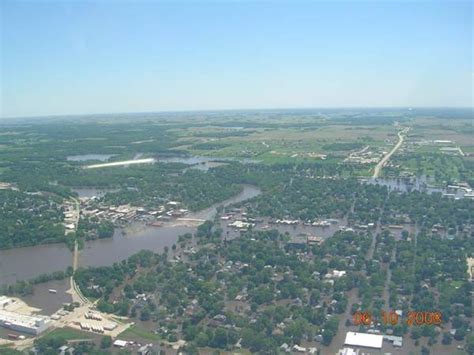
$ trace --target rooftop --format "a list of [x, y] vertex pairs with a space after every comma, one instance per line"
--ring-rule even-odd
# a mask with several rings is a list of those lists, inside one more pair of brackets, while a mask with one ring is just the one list
[[44, 324], [47, 320], [47, 317], [32, 316], [26, 315], [21, 314], [0, 309], [0, 323], [9, 323], [23, 326], [31, 328], [37, 328]]
[[363, 333], [353, 332], [347, 332], [345, 340], [345, 345], [357, 346], [364, 347], [375, 348], [382, 349], [383, 337], [384, 336], [380, 335]]

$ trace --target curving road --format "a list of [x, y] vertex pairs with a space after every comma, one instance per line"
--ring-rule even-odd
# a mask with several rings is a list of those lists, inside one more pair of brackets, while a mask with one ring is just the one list
[[405, 128], [398, 132], [398, 135], [399, 139], [397, 143], [390, 152], [385, 155], [379, 162], [375, 168], [374, 171], [373, 178], [378, 178], [382, 169], [391, 157], [400, 147], [403, 143], [404, 139], [404, 135], [408, 132], [409, 128]]

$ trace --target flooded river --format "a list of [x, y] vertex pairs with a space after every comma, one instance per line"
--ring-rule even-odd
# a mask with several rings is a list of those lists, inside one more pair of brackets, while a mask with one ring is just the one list
[[[79, 253], [79, 266], [104, 266], [120, 261], [143, 249], [148, 249], [157, 252], [163, 251], [166, 246], [170, 247], [177, 242], [179, 235], [195, 231], [197, 227], [175, 226], [153, 227], [140, 224], [133, 224], [124, 229], [117, 229], [112, 238], [86, 242], [84, 249]], [[52, 244], [6, 250], [0, 250], [0, 285], [13, 283], [18, 280], [26, 280], [31, 279], [42, 274], [65, 270], [72, 263], [72, 255], [69, 249], [63, 244]], [[261, 193], [259, 188], [249, 185], [244, 185], [242, 191], [230, 199], [214, 205], [209, 208], [195, 213], [191, 213], [185, 217], [212, 220], [216, 213], [216, 207], [225, 206], [252, 198]]]
[[63, 244], [50, 244], [48, 245], [40, 245], [32, 247], [27, 247], [4, 250], [0, 250], [0, 285], [7, 284], [11, 284], [18, 280], [26, 280], [31, 279], [42, 274], [51, 273], [55, 271], [64, 271], [67, 267], [71, 265], [72, 255], [68, 248]]
[[176, 156], [171, 157], [157, 157], [156, 160], [162, 163], [180, 163], [190, 165], [192, 169], [196, 169], [206, 171], [212, 168], [224, 165], [233, 162], [237, 161], [244, 164], [255, 163], [259, 161], [250, 159], [242, 158], [225, 158], [227, 157], [219, 158], [214, 157], [194, 156], [182, 156], [184, 157]]
[[258, 163], [258, 161], [250, 159], [242, 158], [216, 157], [196, 156], [184, 156], [179, 155], [169, 156], [160, 156], [160, 155], [144, 158], [144, 153], [136, 153], [132, 160], [110, 162], [109, 159], [116, 155], [108, 154], [88, 154], [68, 156], [66, 159], [70, 161], [80, 162], [97, 161], [103, 162], [99, 164], [86, 165], [85, 168], [98, 168], [120, 166], [126, 166], [135, 164], [154, 163], [158, 162], [163, 163], [180, 163], [188, 165], [193, 169], [197, 169], [205, 171], [211, 168], [217, 167], [225, 164], [237, 161], [244, 164], [251, 163]]
[[179, 226], [175, 227], [156, 227], [146, 226], [142, 224], [136, 224], [130, 226], [125, 229], [116, 229], [112, 238], [101, 239], [86, 243], [85, 248], [79, 252], [79, 266], [106, 266], [125, 259], [141, 250], [146, 249], [158, 252], [163, 251], [166, 246], [170, 247], [177, 242], [179, 235], [194, 232], [195, 228]]

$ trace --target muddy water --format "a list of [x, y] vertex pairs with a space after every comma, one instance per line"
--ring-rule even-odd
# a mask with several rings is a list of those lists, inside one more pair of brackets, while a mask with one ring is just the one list
[[[314, 226], [307, 226], [300, 222], [299, 224], [293, 225], [271, 224], [269, 218], [263, 218], [260, 222], [256, 223], [254, 230], [266, 231], [272, 230], [276, 230], [282, 234], [286, 233], [292, 237], [300, 235], [306, 235], [319, 236], [325, 240], [333, 236], [338, 231], [341, 226], [345, 226], [347, 222], [347, 218], [340, 219], [338, 222], [326, 227]], [[224, 234], [230, 239], [237, 238], [240, 234], [238, 230], [229, 226], [233, 221], [241, 219], [238, 217], [228, 221], [221, 220], [220, 224]]]
[[432, 186], [434, 182], [431, 178], [431, 180], [423, 176], [419, 177], [413, 178], [397, 178], [399, 179], [382, 178], [363, 180], [362, 181], [369, 184], [376, 185], [385, 186], [391, 191], [407, 192], [418, 191], [430, 194], [435, 193], [450, 194], [451, 197], [458, 198], [464, 198], [466, 191], [463, 189], [441, 188]]
[[180, 163], [184, 164], [189, 165], [191, 169], [196, 169], [204, 171], [233, 162], [238, 161], [243, 164], [250, 163], [257, 163], [257, 160], [245, 159], [221, 158], [212, 157], [196, 156], [182, 157], [184, 156], [161, 157], [157, 156], [156, 160], [162, 163]]
[[29, 280], [42, 274], [51, 273], [55, 271], [64, 271], [71, 263], [72, 255], [68, 248], [63, 244], [51, 244], [49, 245], [40, 245], [32, 247], [17, 248], [13, 249], [0, 251], [0, 285], [7, 284], [11, 284], [18, 280]]
[[240, 193], [233, 197], [227, 200], [220, 203], [214, 205], [204, 210], [194, 213], [189, 214], [187, 217], [190, 218], [203, 219], [208, 220], [212, 220], [215, 216], [217, 212], [217, 208], [220, 206], [225, 207], [235, 203], [241, 202], [252, 198], [259, 195], [261, 192], [261, 190], [255, 186], [249, 185], [244, 185], [243, 189]]
[[[22, 300], [26, 302], [28, 305], [42, 310], [40, 314], [50, 315], [54, 313], [66, 303], [72, 303], [72, 296], [67, 292], [70, 288], [70, 280], [68, 278], [63, 280], [55, 280], [40, 284], [34, 286], [34, 294], [22, 297]], [[50, 293], [49, 289], [54, 289], [58, 293]]]
[[[163, 251], [165, 247], [170, 247], [177, 242], [179, 235], [186, 233], [193, 233], [197, 227], [175, 226], [167, 226], [158, 228], [139, 224], [135, 224], [123, 229], [117, 229], [112, 238], [86, 242], [84, 249], [79, 253], [79, 266], [106, 266], [124, 259], [143, 249], [148, 249], [157, 252]], [[43, 274], [58, 271], [64, 271], [72, 262], [72, 255], [69, 249], [63, 244], [52, 244], [6, 250], [0, 250], [0, 285], [11, 284], [18, 280], [28, 280]], [[258, 195], [260, 191], [256, 186], [244, 185], [242, 191], [234, 197], [198, 212], [189, 214], [187, 218], [208, 219], [214, 219], [217, 206], [225, 206], [246, 200]]]
[[97, 240], [86, 243], [85, 248], [79, 252], [79, 266], [106, 266], [125, 259], [143, 249], [152, 250], [156, 252], [162, 252], [165, 247], [170, 247], [177, 242], [179, 235], [194, 232], [195, 228], [187, 227], [151, 227], [138, 224], [129, 226], [125, 229], [117, 229], [112, 238]]

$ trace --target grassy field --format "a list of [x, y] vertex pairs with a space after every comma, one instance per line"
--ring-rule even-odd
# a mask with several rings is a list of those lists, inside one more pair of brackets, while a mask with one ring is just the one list
[[[412, 128], [406, 140], [406, 145], [407, 151], [398, 153], [394, 158], [393, 161], [401, 166], [401, 171], [410, 172], [417, 175], [424, 175], [435, 177], [438, 182], [457, 181], [471, 181], [473, 177], [472, 171], [468, 166], [472, 166], [471, 157], [463, 156], [457, 151], [450, 152], [442, 151], [441, 148], [446, 147], [454, 148], [460, 147], [465, 154], [474, 153], [474, 141], [472, 138], [473, 130], [471, 121], [460, 119], [416, 118], [411, 123]], [[446, 140], [452, 142], [444, 144], [440, 143], [435, 143], [436, 140]]]
[[55, 338], [60, 337], [65, 339], [66, 340], [90, 339], [93, 340], [94, 338], [90, 333], [84, 332], [71, 328], [58, 328], [44, 335], [43, 338]]
[[154, 341], [158, 341], [162, 340], [160, 336], [151, 332], [148, 330], [139, 325], [135, 324], [127, 329], [121, 333], [120, 333], [118, 337], [122, 339], [131, 340], [141, 342]]
[[429, 140], [450, 140], [454, 142], [454, 144], [463, 147], [474, 147], [474, 142], [473, 138], [474, 130], [472, 120], [460, 120], [419, 118], [413, 121], [412, 130], [411, 134], [419, 136], [421, 138]]
[[[179, 135], [180, 148], [187, 150], [190, 154], [220, 157], [234, 157], [255, 159], [265, 163], [279, 163], [320, 160], [320, 154], [343, 158], [356, 149], [327, 149], [335, 144], [355, 144], [361, 147], [368, 145], [382, 149], [383, 147], [392, 145], [396, 138], [396, 129], [390, 125], [366, 126], [351, 126], [322, 124], [318, 127], [303, 127], [255, 128], [243, 130], [233, 130], [211, 127], [194, 127], [187, 130], [180, 130]], [[204, 146], [208, 149], [200, 149]]]

